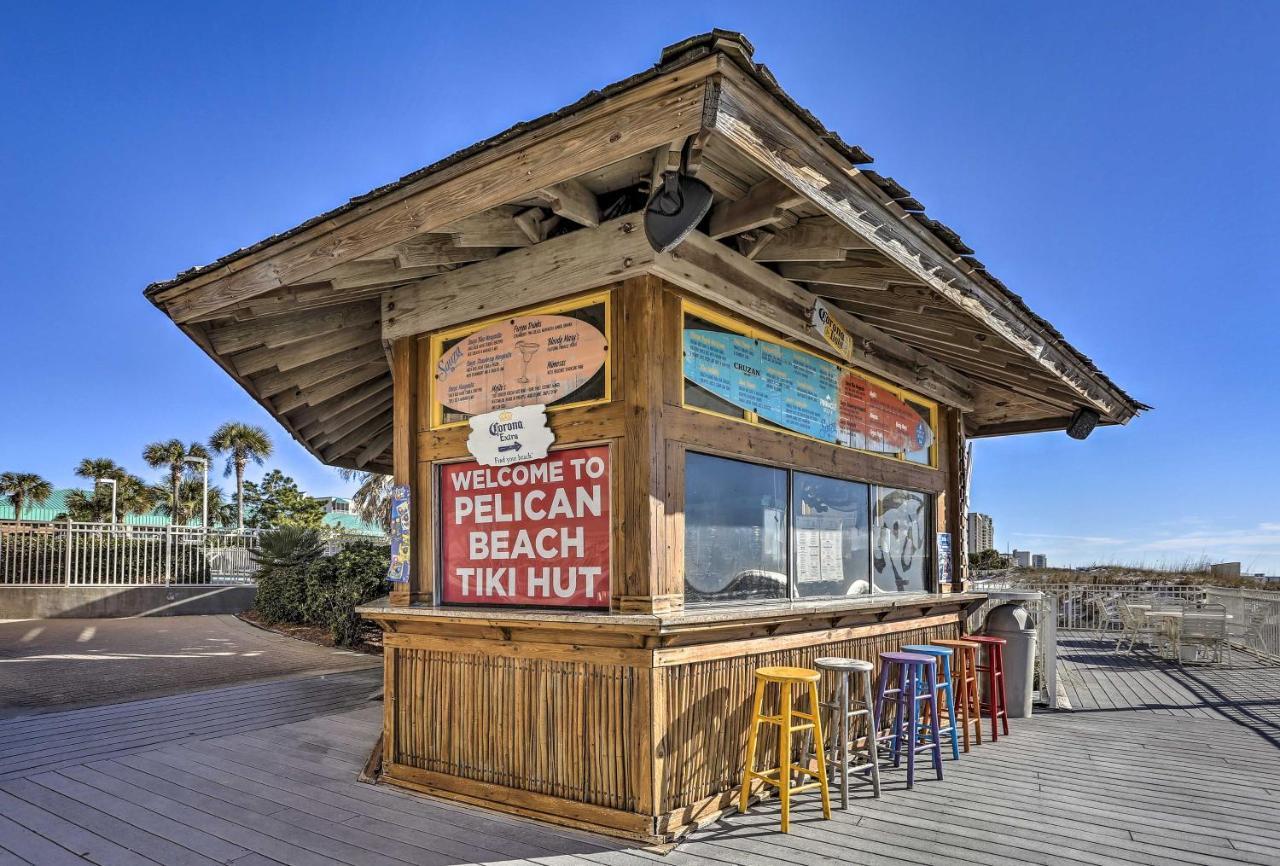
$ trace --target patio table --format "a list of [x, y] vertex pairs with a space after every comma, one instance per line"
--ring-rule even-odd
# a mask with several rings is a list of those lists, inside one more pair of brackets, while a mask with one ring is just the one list
[[1155, 610], [1148, 609], [1143, 612], [1146, 617], [1153, 620], [1163, 620], [1168, 627], [1169, 631], [1168, 637], [1172, 645], [1173, 657], [1181, 663], [1197, 660], [1192, 646], [1192, 656], [1187, 655], [1187, 647], [1183, 646], [1181, 642], [1182, 622], [1188, 619], [1199, 619], [1203, 620], [1218, 619], [1233, 620], [1233, 615], [1229, 613], [1216, 613], [1204, 611], [1167, 609]]

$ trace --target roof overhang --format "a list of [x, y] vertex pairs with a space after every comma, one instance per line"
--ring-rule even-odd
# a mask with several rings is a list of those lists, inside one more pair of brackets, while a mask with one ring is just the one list
[[[820, 296], [839, 308], [842, 321], [860, 339], [858, 362], [963, 410], [972, 436], [1061, 428], [1076, 408], [1091, 407], [1108, 424], [1123, 424], [1146, 407], [1131, 398], [985, 269], [949, 228], [925, 216], [919, 203], [896, 182], [860, 167], [870, 160], [786, 97], [742, 36], [718, 31], [669, 47], [655, 68], [589, 95], [566, 109], [516, 127], [277, 236], [147, 289], [147, 295], [319, 459], [333, 465], [387, 471], [391, 444], [390, 371], [383, 348], [388, 340], [466, 319], [468, 295], [484, 298], [483, 311], [494, 312], [497, 276], [520, 287], [507, 301], [527, 305], [541, 290], [566, 292], [566, 274], [601, 285], [631, 273], [648, 272], [740, 305], [764, 297], [798, 315], [791, 337], [814, 340], [803, 324], [804, 306]], [[621, 230], [658, 172], [689, 141], [696, 172], [714, 191], [717, 205], [699, 231], [670, 254], [653, 254], [638, 231]]]

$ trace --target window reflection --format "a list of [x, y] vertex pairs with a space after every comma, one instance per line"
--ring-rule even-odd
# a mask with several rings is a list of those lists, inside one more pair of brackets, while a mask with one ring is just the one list
[[689, 453], [686, 460], [685, 542], [686, 602], [779, 599], [787, 598], [787, 475], [785, 471], [718, 457]]

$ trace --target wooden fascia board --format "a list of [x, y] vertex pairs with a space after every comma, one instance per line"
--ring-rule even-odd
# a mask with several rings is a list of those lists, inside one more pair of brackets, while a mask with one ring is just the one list
[[712, 57], [653, 80], [592, 107], [473, 156], [364, 206], [219, 269], [158, 292], [154, 299], [178, 323], [190, 321], [280, 287], [301, 282], [332, 267], [510, 201], [530, 197], [546, 187], [574, 179], [585, 172], [648, 151], [658, 146], [697, 133], [702, 127], [707, 76], [716, 68]]
[[[831, 349], [808, 325], [808, 314], [818, 297], [722, 244], [696, 231], [671, 253], [654, 254], [643, 235], [641, 215], [637, 213], [551, 240], [388, 292], [383, 299], [383, 343], [547, 302], [649, 272], [711, 302], [752, 314], [755, 320], [823, 352]], [[855, 364], [938, 401], [968, 411], [973, 409], [975, 387], [964, 375], [849, 314], [837, 310], [841, 322], [856, 336]]]
[[970, 276], [958, 257], [903, 211], [898, 215], [850, 176], [856, 170], [814, 137], [747, 76], [726, 63], [718, 82], [713, 114], [706, 120], [709, 127], [763, 170], [805, 195], [812, 203], [979, 322], [1024, 353], [1103, 414], [1122, 423], [1136, 414], [1133, 402], [1090, 369], [999, 292]]

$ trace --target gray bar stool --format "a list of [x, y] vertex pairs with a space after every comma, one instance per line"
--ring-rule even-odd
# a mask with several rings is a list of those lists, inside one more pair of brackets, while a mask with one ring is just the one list
[[[815, 659], [814, 666], [820, 670], [835, 673], [839, 681], [834, 702], [823, 702], [822, 706], [829, 714], [831, 721], [826, 727], [829, 747], [824, 743], [824, 756], [829, 769], [837, 766], [840, 770], [841, 807], [847, 810], [849, 801], [850, 774], [870, 772], [870, 783], [877, 798], [881, 795], [876, 729], [873, 713], [872, 679], [873, 663], [864, 660], [833, 657]], [[855, 735], [855, 720], [862, 717], [866, 719], [865, 749], [857, 749]], [[856, 686], [852, 682], [855, 678], [859, 681]], [[856, 687], [857, 698], [852, 697]]]

